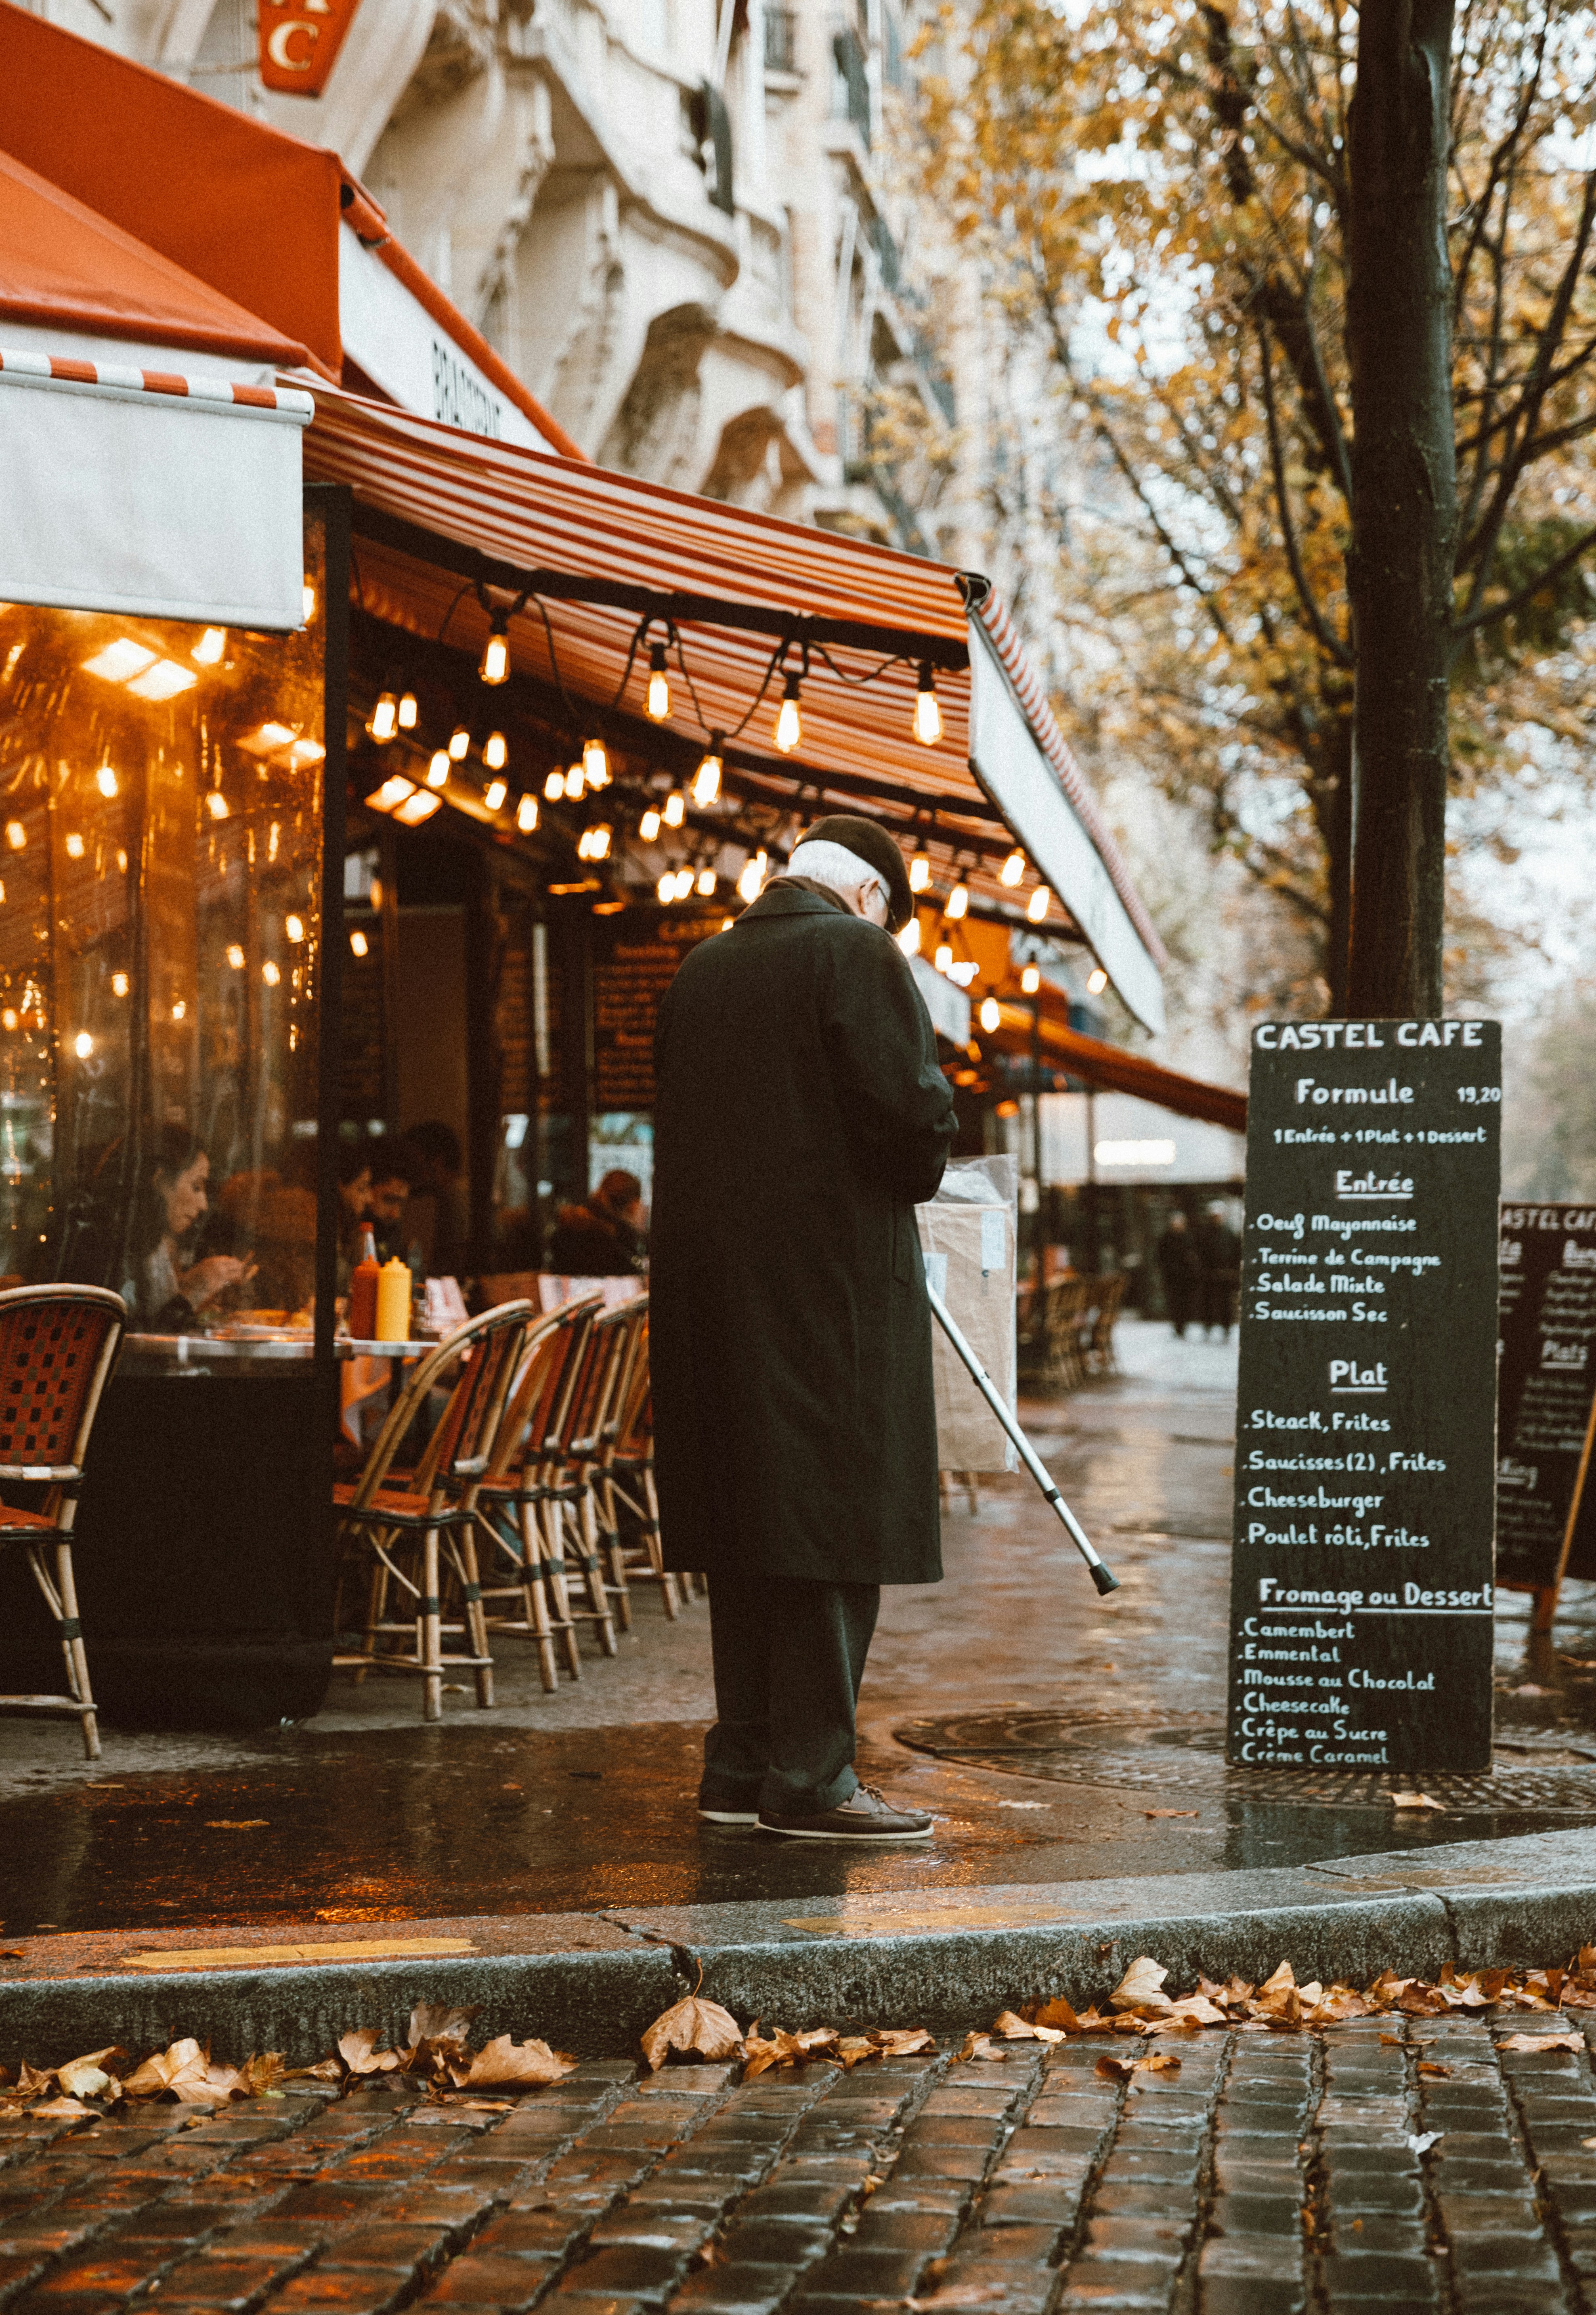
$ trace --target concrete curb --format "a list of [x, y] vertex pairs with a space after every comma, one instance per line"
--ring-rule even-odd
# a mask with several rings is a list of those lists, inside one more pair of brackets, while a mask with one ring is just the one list
[[114, 2040], [141, 2051], [192, 2034], [229, 2061], [270, 2047], [303, 2064], [328, 2055], [341, 2033], [365, 2023], [398, 2036], [417, 2000], [483, 2005], [477, 2033], [536, 2035], [587, 2058], [634, 2055], [642, 2028], [696, 1982], [746, 2024], [967, 2027], [1033, 1997], [1065, 1993], [1078, 2005], [1104, 1997], [1136, 1955], [1151, 1953], [1185, 1991], [1200, 1974], [1259, 1979], [1288, 1958], [1299, 1977], [1366, 1983], [1388, 1966], [1430, 1977], [1451, 1964], [1559, 1963], [1596, 1935], [1596, 1830], [1341, 1859], [1304, 1867], [1126, 1881], [928, 1891], [924, 1897], [822, 1898], [609, 1914], [397, 1925], [420, 1936], [439, 1927], [483, 1949], [454, 1956], [318, 1962], [307, 1956], [323, 1929], [262, 1931], [293, 1955], [279, 1965], [196, 1968], [129, 1969], [129, 1944], [179, 1954], [214, 1943], [215, 1931], [115, 1939], [119, 1959], [105, 1961], [106, 1938], [60, 1937], [23, 1941], [0, 1989], [0, 2062], [48, 2063]]

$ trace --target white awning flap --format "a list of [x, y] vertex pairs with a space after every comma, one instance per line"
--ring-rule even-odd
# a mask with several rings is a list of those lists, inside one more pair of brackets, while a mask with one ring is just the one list
[[971, 664], [970, 758], [972, 770], [1042, 875], [1064, 904], [1130, 1011], [1155, 1034], [1166, 1025], [1161, 976], [1100, 855], [1037, 739], [985, 628], [972, 616], [968, 626]]
[[308, 394], [54, 359], [36, 351], [0, 351], [0, 599], [288, 632], [303, 621], [301, 434], [315, 408]]

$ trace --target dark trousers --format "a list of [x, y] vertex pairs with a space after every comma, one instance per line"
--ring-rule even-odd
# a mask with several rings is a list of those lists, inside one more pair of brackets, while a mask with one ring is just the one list
[[787, 1815], [816, 1814], [843, 1804], [858, 1787], [853, 1767], [857, 1695], [881, 1602], [878, 1585], [715, 1574], [711, 1580], [712, 1649], [718, 1719], [705, 1738], [703, 1805], [754, 1808]]

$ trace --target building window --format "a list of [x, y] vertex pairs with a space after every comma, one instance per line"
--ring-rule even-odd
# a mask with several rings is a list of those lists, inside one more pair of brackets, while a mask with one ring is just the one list
[[846, 29], [834, 35], [832, 44], [835, 70], [833, 113], [849, 120], [868, 151], [872, 143], [872, 104], [864, 51], [855, 31]]
[[767, 73], [793, 75], [797, 72], [797, 35], [796, 11], [794, 7], [773, 4], [773, 0], [767, 0], [764, 13], [765, 58], [764, 67]]

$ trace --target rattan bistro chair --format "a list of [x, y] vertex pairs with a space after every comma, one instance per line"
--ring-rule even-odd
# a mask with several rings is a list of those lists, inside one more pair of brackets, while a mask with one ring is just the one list
[[[356, 1647], [333, 1654], [334, 1668], [413, 1672], [424, 1681], [423, 1716], [439, 1720], [445, 1670], [472, 1670], [480, 1707], [492, 1705], [492, 1669], [475, 1553], [475, 1499], [535, 1308], [526, 1300], [500, 1305], [463, 1326], [418, 1362], [373, 1444], [359, 1481], [334, 1486], [334, 1507], [344, 1555], [342, 1578], [368, 1581], [368, 1603]], [[447, 1404], [413, 1470], [395, 1472], [395, 1458], [437, 1387], [452, 1381]], [[444, 1622], [441, 1577], [446, 1559], [459, 1588], [459, 1619]], [[409, 1614], [388, 1612], [395, 1587], [415, 1603]], [[445, 1654], [444, 1634], [462, 1636], [467, 1652]], [[334, 1628], [349, 1630], [341, 1603]]]
[[[572, 1468], [571, 1441], [590, 1402], [594, 1370], [593, 1327], [601, 1305], [596, 1296], [560, 1307], [535, 1333], [533, 1353], [505, 1415], [490, 1468], [474, 1498], [478, 1526], [493, 1545], [499, 1581], [483, 1586], [488, 1628], [493, 1634], [530, 1638], [537, 1647], [543, 1686], [551, 1692], [557, 1685], [554, 1642], [559, 1637], [570, 1677], [581, 1676], [575, 1626], [590, 1621], [604, 1654], [617, 1654], [615, 1624], [598, 1557], [582, 1517], [589, 1489], [585, 1475]], [[519, 1616], [492, 1611], [491, 1602], [518, 1599]], [[574, 1520], [576, 1550], [567, 1558], [566, 1512]]]
[[[600, 1443], [599, 1459], [593, 1481], [598, 1516], [614, 1557], [621, 1561], [632, 1583], [658, 1582], [667, 1618], [676, 1619], [681, 1601], [691, 1597], [689, 1581], [664, 1568], [654, 1474], [647, 1297], [624, 1305], [629, 1333]], [[634, 1539], [628, 1547], [623, 1539], [623, 1521]]]
[[0, 1548], [18, 1543], [27, 1550], [31, 1570], [58, 1625], [69, 1694], [0, 1696], [0, 1708], [75, 1715], [80, 1721], [86, 1757], [99, 1759], [101, 1747], [77, 1604], [71, 1551], [77, 1498], [93, 1421], [124, 1333], [128, 1309], [120, 1295], [89, 1286], [53, 1285], [0, 1291], [0, 1484], [37, 1484], [47, 1488], [40, 1509], [28, 1510], [0, 1501]]

